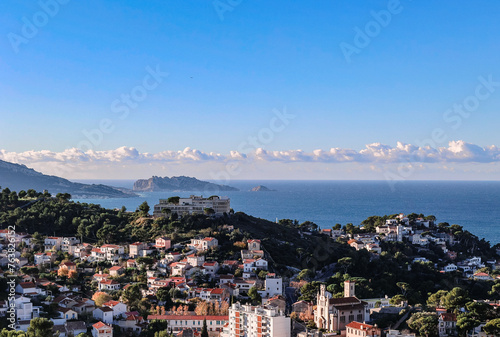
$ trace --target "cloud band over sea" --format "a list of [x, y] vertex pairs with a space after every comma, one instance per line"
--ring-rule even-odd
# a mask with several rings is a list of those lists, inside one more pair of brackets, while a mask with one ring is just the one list
[[93, 150], [84, 151], [74, 148], [65, 150], [61, 152], [54, 152], [46, 150], [38, 151], [12, 152], [5, 150], [0, 150], [0, 159], [9, 162], [24, 164], [43, 162], [69, 162], [74, 163], [105, 162], [135, 162], [144, 164], [158, 162], [214, 162], [254, 160], [258, 161], [281, 162], [304, 162], [347, 163], [351, 162], [364, 163], [393, 163], [409, 161], [416, 163], [450, 163], [465, 162], [488, 163], [500, 161], [500, 148], [494, 145], [483, 147], [460, 140], [449, 142], [448, 147], [419, 147], [414, 145], [398, 142], [395, 147], [378, 143], [369, 144], [363, 149], [358, 151], [350, 149], [334, 148], [327, 150], [320, 149], [309, 152], [299, 150], [273, 151], [259, 148], [249, 153], [241, 153], [237, 151], [231, 151], [226, 155], [213, 152], [205, 152], [187, 147], [181, 151], [164, 151], [156, 153], [141, 152], [133, 147], [122, 147], [112, 150], [97, 151]]
[[227, 154], [200, 151], [188, 147], [180, 151], [163, 151], [155, 153], [141, 152], [136, 148], [124, 146], [113, 150], [91, 150], [85, 151], [75, 148], [57, 152], [47, 150], [15, 152], [0, 149], [0, 160], [25, 165], [43, 173], [71, 179], [129, 179], [148, 178], [153, 175], [165, 176], [182, 175], [194, 176], [200, 179], [220, 180], [230, 184], [230, 180], [247, 179], [322, 179], [326, 180], [345, 179], [360, 179], [381, 180], [388, 179], [388, 172], [397, 172], [402, 167], [414, 173], [395, 178], [398, 179], [438, 179], [477, 180], [500, 180], [500, 148], [494, 145], [484, 147], [459, 140], [449, 142], [447, 147], [424, 147], [398, 142], [396, 146], [373, 143], [360, 150], [340, 148], [322, 149], [311, 151], [294, 150], [280, 151], [259, 148], [247, 153], [232, 150]]

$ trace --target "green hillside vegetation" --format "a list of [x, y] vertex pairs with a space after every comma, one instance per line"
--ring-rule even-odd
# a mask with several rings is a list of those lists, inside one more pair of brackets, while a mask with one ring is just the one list
[[[119, 210], [109, 210], [98, 205], [72, 202], [69, 195], [64, 194], [53, 197], [37, 193], [17, 193], [4, 189], [0, 195], [0, 222], [3, 228], [14, 224], [18, 232], [38, 233], [36, 237], [43, 235], [76, 236], [89, 243], [98, 244], [110, 243], [125, 244], [137, 241], [151, 241], [162, 235], [170, 236], [174, 243], [186, 243], [189, 239], [199, 236], [212, 236], [218, 239], [219, 247], [207, 253], [207, 259], [222, 261], [228, 259], [241, 260], [240, 251], [246, 246], [244, 242], [249, 239], [260, 239], [269, 261], [271, 271], [275, 271], [286, 277], [294, 275], [302, 270], [299, 276], [311, 282], [302, 290], [302, 299], [313, 300], [320, 282], [326, 283], [329, 291], [336, 296], [341, 296], [344, 279], [356, 279], [356, 293], [361, 298], [370, 298], [399, 295], [399, 300], [406, 300], [411, 304], [427, 304], [430, 295], [441, 290], [448, 292], [459, 286], [471, 298], [481, 298], [500, 299], [500, 291], [494, 281], [476, 281], [463, 278], [459, 272], [441, 273], [440, 268], [449, 262], [441, 249], [431, 244], [425, 251], [405, 242], [381, 242], [382, 254], [374, 255], [363, 249], [358, 252], [341, 240], [335, 241], [317, 231], [317, 225], [311, 222], [300, 223], [296, 220], [284, 219], [276, 223], [238, 212], [233, 215], [215, 218], [202, 214], [178, 218], [175, 214], [155, 219], [148, 215], [149, 205], [143, 203], [134, 212], [128, 212], [123, 208]], [[459, 258], [475, 255], [487, 259], [495, 256], [495, 250], [483, 239], [479, 239], [459, 226], [440, 225], [443, 230], [453, 231], [459, 243], [452, 248], [460, 253]], [[433, 262], [412, 263], [413, 256], [426, 257]], [[224, 225], [234, 225], [234, 231], [223, 230]], [[363, 228], [350, 228], [354, 231], [367, 231], [368, 225]]]

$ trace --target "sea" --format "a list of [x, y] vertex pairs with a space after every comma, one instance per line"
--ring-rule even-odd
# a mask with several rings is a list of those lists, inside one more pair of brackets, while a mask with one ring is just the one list
[[[386, 181], [317, 181], [235, 180], [227, 184], [240, 190], [237, 191], [213, 193], [213, 191], [155, 192], [140, 192], [138, 197], [128, 198], [93, 199], [76, 199], [75, 201], [99, 204], [106, 208], [120, 208], [124, 206], [130, 211], [135, 211], [142, 202], [147, 201], [151, 208], [162, 199], [174, 196], [187, 197], [191, 195], [203, 195], [207, 197], [213, 194], [230, 197], [231, 206], [236, 212], [240, 211], [253, 216], [273, 221], [280, 219], [295, 219], [300, 222], [311, 221], [315, 223], [321, 228], [330, 228], [338, 223], [343, 225], [350, 223], [358, 225], [369, 216], [402, 213], [406, 214], [413, 213], [436, 216], [438, 222], [446, 222], [460, 225], [480, 238], [484, 238], [493, 245], [500, 242], [500, 181], [403, 181], [393, 184]], [[79, 180], [77, 182], [101, 184], [132, 189], [134, 180]], [[276, 191], [269, 192], [254, 192], [249, 190], [260, 185]]]

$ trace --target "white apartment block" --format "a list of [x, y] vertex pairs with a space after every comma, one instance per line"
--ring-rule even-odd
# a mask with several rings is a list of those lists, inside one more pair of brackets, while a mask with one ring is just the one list
[[270, 298], [275, 296], [278, 295], [282, 295], [283, 293], [283, 288], [282, 279], [281, 277], [277, 277], [274, 273], [270, 273], [266, 275], [265, 284], [265, 289], [266, 297]]
[[161, 211], [164, 209], [169, 209], [173, 215], [174, 212], [178, 215], [189, 214], [203, 214], [206, 207], [214, 210], [216, 216], [220, 216], [225, 213], [229, 214], [230, 210], [230, 199], [227, 197], [213, 196], [208, 198], [204, 198], [201, 196], [196, 196], [192, 195], [188, 198], [179, 198], [179, 202], [176, 204], [168, 202], [168, 199], [160, 199], [159, 204], [155, 205], [154, 208], [153, 215], [160, 217], [166, 215]]
[[291, 321], [289, 317], [287, 317], [275, 307], [260, 306], [256, 307], [248, 305], [241, 305], [238, 303], [234, 303], [229, 310], [229, 324], [225, 327], [221, 337], [234, 337], [243, 335], [247, 337], [291, 337]]
[[34, 318], [39, 317], [40, 309], [41, 308], [37, 306], [33, 306], [30, 299], [26, 297], [22, 296], [20, 296], [14, 300], [15, 307], [16, 313], [16, 317], [18, 321], [23, 321], [28, 320], [28, 321]]

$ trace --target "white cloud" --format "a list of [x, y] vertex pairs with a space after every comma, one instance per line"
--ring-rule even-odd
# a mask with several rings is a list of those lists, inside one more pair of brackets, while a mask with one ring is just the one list
[[306, 152], [302, 150], [272, 151], [259, 148], [248, 154], [232, 151], [228, 155], [212, 152], [205, 152], [187, 147], [181, 151], [164, 151], [156, 153], [141, 153], [138, 149], [131, 147], [121, 147], [113, 150], [99, 151], [90, 150], [85, 152], [75, 148], [65, 150], [61, 152], [54, 152], [46, 150], [39, 151], [11, 152], [0, 150], [0, 159], [11, 162], [27, 164], [40, 162], [79, 163], [145, 163], [168, 163], [245, 161], [252, 160], [267, 162], [311, 162], [334, 163], [396, 163], [401, 162], [424, 163], [446, 163], [465, 162], [488, 163], [500, 161], [500, 150], [496, 145], [482, 147], [459, 140], [449, 142], [448, 147], [433, 148], [429, 147], [419, 147], [414, 145], [398, 142], [395, 147], [378, 143], [369, 144], [359, 151], [350, 149], [332, 148], [328, 150], [318, 149], [311, 152]]
[[[187, 147], [181, 151], [168, 150], [156, 153], [141, 152], [134, 147], [121, 147], [113, 150], [99, 151], [90, 150], [85, 152], [75, 148], [65, 150], [61, 152], [40, 151], [11, 152], [0, 149], [0, 160], [26, 165], [44, 173], [75, 179], [113, 179], [144, 178], [154, 175], [192, 175], [209, 179], [218, 179], [230, 171], [231, 179], [298, 179], [377, 179], [377, 175], [395, 169], [400, 165], [411, 166], [417, 173], [411, 178], [424, 179], [442, 177], [447, 179], [451, 177], [442, 172], [463, 172], [455, 178], [460, 179], [469, 179], [499, 179], [500, 149], [495, 145], [483, 147], [461, 141], [450, 141], [447, 147], [422, 147], [398, 142], [395, 146], [373, 143], [360, 150], [347, 149], [343, 148], [319, 149], [309, 152], [301, 150], [272, 151], [260, 148], [247, 154], [231, 150], [229, 154], [205, 152]], [[235, 169], [227, 169], [232, 165]]]

